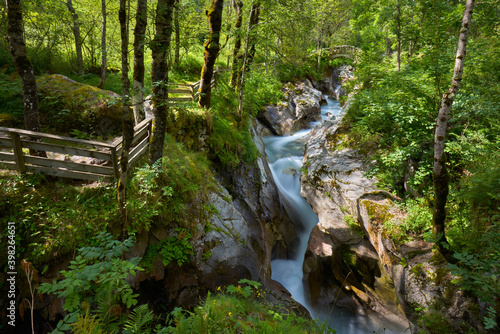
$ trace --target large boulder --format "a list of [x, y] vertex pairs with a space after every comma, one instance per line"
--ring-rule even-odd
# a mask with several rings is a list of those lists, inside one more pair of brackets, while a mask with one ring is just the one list
[[309, 123], [313, 121], [318, 121], [321, 117], [321, 109], [320, 104], [324, 97], [321, 92], [313, 88], [312, 83], [307, 80], [306, 81], [295, 85], [291, 83], [286, 84], [283, 89], [286, 100], [281, 102], [276, 105], [267, 106], [264, 111], [258, 113], [258, 119], [271, 130], [274, 135], [288, 135], [302, 129], [310, 127]]
[[116, 93], [80, 83], [79, 83], [63, 75], [56, 74], [52, 75], [46, 75], [37, 79], [37, 87], [42, 96], [40, 110], [41, 123], [49, 126], [57, 131], [68, 133], [73, 130], [92, 132], [102, 135], [117, 133], [121, 128], [121, 121], [123, 113], [121, 101], [121, 97]]

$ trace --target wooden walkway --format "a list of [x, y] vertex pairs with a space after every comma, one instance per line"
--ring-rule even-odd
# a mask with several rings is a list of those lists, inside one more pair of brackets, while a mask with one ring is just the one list
[[[20, 173], [29, 172], [69, 178], [96, 181], [112, 182], [119, 178], [119, 159], [122, 149], [122, 137], [117, 138], [111, 144], [54, 135], [18, 129], [0, 127], [0, 148], [7, 149], [0, 151], [0, 169], [16, 170]], [[147, 150], [151, 132], [152, 119], [148, 118], [134, 127], [134, 136], [129, 157], [129, 165], [134, 164]], [[47, 153], [47, 158], [30, 155], [29, 150], [43, 151]]]
[[[15, 170], [20, 173], [31, 172], [61, 177], [94, 181], [112, 182], [119, 179], [120, 170], [119, 159], [122, 149], [122, 136], [110, 143], [104, 143], [96, 141], [78, 139], [12, 128], [0, 127], [0, 169]], [[152, 118], [147, 118], [134, 127], [134, 136], [129, 155], [129, 165], [133, 165], [148, 149], [151, 134]], [[199, 95], [200, 81], [190, 84], [169, 83], [169, 94], [177, 95], [169, 97], [169, 102], [194, 101]], [[217, 67], [211, 83], [212, 87], [215, 85], [218, 73], [229, 70]], [[29, 150], [41, 151], [46, 152], [47, 158], [30, 155]]]

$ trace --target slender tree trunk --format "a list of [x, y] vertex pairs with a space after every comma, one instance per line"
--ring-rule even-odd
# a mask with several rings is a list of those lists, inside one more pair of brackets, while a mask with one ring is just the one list
[[99, 88], [103, 88], [105, 84], [107, 76], [107, 56], [106, 33], [107, 20], [106, 5], [106, 0], [102, 0], [102, 23], [101, 46], [102, 53], [101, 72], [101, 79], [97, 87]]
[[174, 62], [174, 66], [178, 66], [180, 62], [180, 34], [179, 13], [179, 8], [176, 6], [174, 14], [174, 18], [175, 36], [175, 41]]
[[400, 71], [401, 67], [401, 50], [402, 46], [401, 39], [401, 10], [400, 1], [398, 0], [397, 3], [397, 71]]
[[235, 28], [236, 34], [235, 38], [235, 42], [233, 52], [233, 58], [231, 72], [230, 84], [233, 89], [236, 89], [237, 85], [238, 77], [238, 73], [240, 73], [241, 61], [242, 56], [240, 55], [241, 41], [241, 36], [242, 14], [243, 2], [240, 0], [235, 1], [236, 12], [237, 18], [236, 17]]
[[239, 86], [239, 107], [238, 109], [240, 121], [241, 123], [243, 120], [243, 100], [245, 80], [245, 76], [247, 61], [250, 39], [250, 32], [252, 27], [251, 22], [252, 22], [250, 18], [251, 18], [253, 9], [254, 9], [254, 4], [252, 1], [250, 16], [247, 27], [246, 39], [243, 60], [243, 64], [242, 68], [240, 81]]
[[[260, 1], [256, 1], [256, 2], [252, 4], [249, 21], [250, 23], [250, 31], [251, 31], [257, 26], [259, 22], [260, 12]], [[256, 36], [250, 35], [249, 34], [250, 43], [251, 45], [249, 50], [248, 53], [246, 69], [248, 71], [254, 59], [256, 51], [256, 40], [257, 40]]]
[[122, 125], [123, 133], [122, 150], [120, 160], [121, 171], [118, 186], [118, 201], [122, 214], [126, 222], [126, 207], [127, 195], [126, 191], [127, 187], [129, 151], [131, 146], [134, 132], [134, 126], [133, 113], [130, 107], [129, 99], [130, 89], [130, 81], [128, 75], [128, 68], [129, 64], [128, 59], [129, 34], [127, 28], [127, 23], [126, 0], [120, 0], [119, 18], [121, 35], [121, 50], [122, 92], [123, 114]]
[[[11, 54], [13, 59], [14, 65], [21, 79], [24, 105], [24, 114], [25, 130], [40, 132], [39, 107], [39, 102], [37, 90], [36, 80], [32, 64], [27, 55], [23, 31], [23, 21], [21, 4], [21, 0], [6, 0], [7, 24], [7, 31]], [[45, 156], [45, 152], [30, 150], [30, 155]]]
[[434, 167], [433, 172], [434, 182], [435, 200], [433, 216], [433, 231], [437, 239], [438, 249], [448, 261], [453, 261], [452, 252], [446, 239], [445, 230], [446, 213], [445, 209], [449, 188], [449, 176], [446, 167], [445, 144], [449, 115], [454, 100], [459, 90], [462, 78], [468, 36], [475, 0], [467, 0], [460, 32], [453, 76], [450, 88], [443, 96], [441, 106], [438, 115], [435, 133], [434, 150]]
[[136, 19], [136, 23], [134, 33], [134, 61], [133, 84], [133, 111], [136, 124], [140, 123], [141, 121], [145, 119], [144, 104], [144, 78], [145, 74], [144, 59], [144, 52], [145, 36], [147, 24], [147, 0], [138, 0], [137, 4]]
[[168, 109], [167, 103], [168, 95], [168, 70], [166, 60], [166, 56], [170, 46], [172, 30], [172, 20], [173, 10], [177, 0], [158, 0], [156, 12], [156, 35], [151, 43], [152, 55], [152, 78], [153, 88], [152, 109], [154, 114], [152, 135], [150, 140], [149, 163], [151, 166], [157, 161], [162, 158], [166, 127], [166, 121]]
[[81, 39], [79, 19], [78, 15], [73, 7], [72, 0], [67, 0], [66, 5], [69, 11], [71, 12], [73, 21], [73, 25], [72, 29], [75, 41], [76, 52], [77, 56], [77, 62], [79, 76], [84, 74], [83, 60], [82, 47], [82, 43]]
[[204, 44], [205, 49], [204, 56], [204, 63], [201, 74], [201, 79], [199, 91], [200, 93], [199, 102], [199, 106], [206, 109], [210, 108], [211, 102], [211, 84], [214, 66], [220, 47], [219, 43], [222, 20], [223, 4], [223, 0], [213, 0], [210, 9], [206, 12], [210, 29], [209, 39]]

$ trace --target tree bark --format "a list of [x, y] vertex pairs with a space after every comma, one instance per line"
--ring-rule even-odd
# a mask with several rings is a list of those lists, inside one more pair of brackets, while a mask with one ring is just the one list
[[247, 58], [249, 49], [250, 38], [250, 34], [252, 27], [251, 23], [252, 23], [251, 16], [252, 18], [252, 12], [254, 9], [254, 4], [252, 1], [250, 16], [247, 27], [246, 39], [243, 60], [243, 64], [241, 72], [241, 76], [239, 79], [239, 105], [238, 110], [240, 122], [244, 121], [243, 120], [243, 100], [245, 80], [245, 75], [247, 62]]
[[121, 171], [118, 186], [118, 201], [121, 212], [126, 222], [126, 204], [127, 198], [126, 187], [128, 175], [128, 166], [129, 154], [134, 132], [134, 126], [133, 113], [130, 107], [129, 99], [130, 89], [130, 81], [128, 75], [128, 57], [129, 35], [127, 27], [127, 21], [126, 0], [120, 0], [119, 18], [121, 37], [121, 48], [122, 94], [123, 112], [122, 127], [123, 133], [122, 150], [120, 160]]
[[204, 55], [204, 63], [201, 74], [201, 79], [199, 91], [200, 95], [199, 100], [199, 106], [206, 109], [210, 108], [211, 102], [211, 84], [214, 66], [220, 47], [219, 43], [222, 20], [223, 4], [223, 0], [213, 0], [210, 9], [206, 12], [210, 29], [209, 37], [204, 46], [205, 50]]
[[149, 165], [153, 165], [157, 161], [162, 158], [166, 127], [166, 121], [168, 109], [167, 103], [168, 95], [168, 70], [166, 60], [166, 56], [170, 46], [172, 30], [172, 20], [173, 10], [177, 0], [158, 0], [156, 12], [156, 35], [151, 43], [152, 55], [152, 80], [153, 86], [152, 109], [154, 114], [152, 135], [150, 140], [149, 161]]
[[441, 106], [438, 115], [436, 125], [434, 145], [434, 166], [433, 171], [435, 198], [433, 217], [433, 232], [437, 239], [437, 245], [439, 250], [448, 261], [453, 261], [452, 254], [447, 241], [445, 230], [446, 213], [445, 209], [449, 188], [449, 176], [446, 167], [445, 144], [449, 115], [452, 105], [460, 87], [462, 77], [468, 37], [475, 0], [467, 0], [460, 32], [452, 81], [448, 92], [443, 95]]
[[[39, 107], [39, 103], [36, 80], [32, 64], [27, 55], [23, 32], [23, 21], [21, 4], [21, 0], [6, 0], [7, 24], [7, 31], [11, 54], [13, 59], [14, 65], [21, 79], [24, 105], [24, 114], [25, 130], [40, 132]], [[30, 155], [46, 156], [45, 152], [30, 150]]]
[[134, 62], [133, 85], [133, 111], [136, 124], [140, 123], [141, 121], [145, 119], [144, 104], [144, 78], [145, 74], [144, 59], [144, 53], [145, 35], [147, 24], [147, 0], [138, 0], [137, 4], [136, 23], [134, 33]]
[[[259, 24], [260, 10], [260, 1], [256, 1], [256, 2], [252, 4], [249, 21], [250, 27], [250, 31], [251, 31]], [[256, 36], [249, 35], [250, 43], [250, 48], [248, 52], [247, 63], [246, 70], [248, 71], [254, 59], [256, 51], [256, 40], [257, 40]]]
[[107, 20], [106, 5], [106, 0], [102, 0], [102, 23], [101, 46], [102, 55], [101, 70], [101, 79], [97, 87], [99, 88], [103, 88], [105, 84], [107, 76], [107, 56], [106, 33]]
[[179, 8], [177, 7], [175, 8], [174, 17], [175, 37], [175, 41], [174, 62], [174, 66], [178, 66], [180, 62], [180, 34], [179, 13]]
[[241, 68], [241, 60], [242, 56], [240, 55], [241, 41], [241, 31], [243, 12], [242, 10], [243, 6], [243, 2], [240, 0], [235, 1], [236, 12], [237, 18], [236, 17], [235, 28], [236, 34], [235, 38], [235, 42], [233, 52], [233, 56], [231, 72], [230, 84], [233, 89], [237, 89], [236, 88], [238, 84], [238, 79]]
[[397, 3], [397, 71], [399, 72], [401, 68], [401, 50], [402, 46], [401, 37], [401, 8], [400, 1], [398, 0]]
[[72, 0], [67, 0], [66, 5], [68, 9], [72, 15], [73, 23], [72, 31], [74, 36], [77, 59], [78, 74], [83, 76], [84, 72], [83, 60], [82, 47], [82, 43], [81, 39], [79, 19], [78, 15], [73, 7]]

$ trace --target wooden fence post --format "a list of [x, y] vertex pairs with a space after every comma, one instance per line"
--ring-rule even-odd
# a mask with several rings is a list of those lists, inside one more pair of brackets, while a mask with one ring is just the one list
[[15, 133], [10, 133], [12, 141], [14, 155], [17, 169], [19, 173], [23, 173], [27, 170], [26, 169], [22, 147], [19, 134]]
[[111, 152], [111, 156], [114, 174], [115, 181], [119, 180], [120, 174], [119, 170], [118, 159], [116, 149], [116, 147], [112, 147], [110, 150]]

